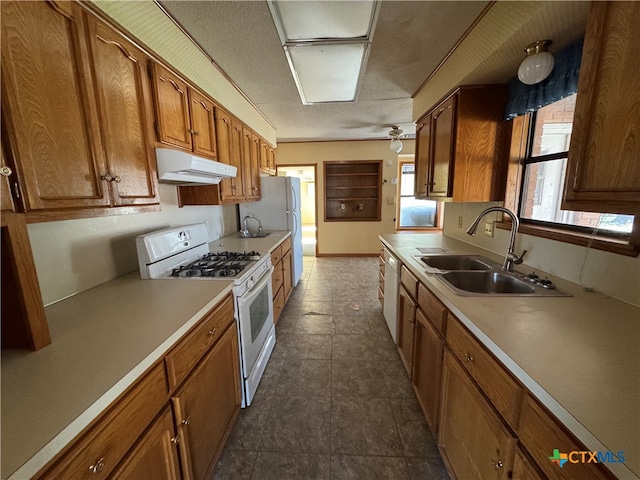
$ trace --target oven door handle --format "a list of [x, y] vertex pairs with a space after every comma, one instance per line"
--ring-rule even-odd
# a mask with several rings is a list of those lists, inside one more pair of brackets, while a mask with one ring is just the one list
[[242, 295], [237, 297], [244, 302], [256, 295], [262, 289], [266, 282], [271, 280], [271, 276], [274, 269], [272, 265], [268, 271], [264, 272], [257, 283], [253, 283], [255, 282], [252, 278], [248, 280], [249, 290]]

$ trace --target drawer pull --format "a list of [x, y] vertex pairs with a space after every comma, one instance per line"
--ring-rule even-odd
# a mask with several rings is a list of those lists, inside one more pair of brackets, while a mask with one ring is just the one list
[[89, 469], [93, 474], [96, 474], [101, 473], [105, 466], [104, 462], [104, 458], [100, 458], [95, 464], [90, 466]]
[[217, 330], [217, 328], [213, 328], [212, 330], [208, 331], [208, 334], [212, 336], [216, 334]]
[[474, 361], [474, 357], [470, 354], [465, 352], [464, 357], [466, 363], [472, 362]]
[[491, 462], [494, 469], [497, 470], [503, 467], [503, 463], [500, 459], [496, 460], [492, 458]]
[[182, 424], [187, 425], [189, 425], [191, 422], [191, 418], [192, 417], [188, 416], [182, 421]]

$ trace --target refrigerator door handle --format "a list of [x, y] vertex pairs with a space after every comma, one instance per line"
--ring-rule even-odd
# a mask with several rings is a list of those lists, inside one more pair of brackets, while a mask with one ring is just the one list
[[296, 212], [299, 208], [297, 202], [296, 194], [295, 190], [293, 186], [291, 186], [292, 195], [293, 201], [293, 206], [292, 210]]
[[293, 237], [295, 237], [297, 233], [297, 227], [298, 221], [297, 223], [296, 213], [294, 212], [292, 213], [294, 221], [294, 223], [293, 221], [294, 227]]

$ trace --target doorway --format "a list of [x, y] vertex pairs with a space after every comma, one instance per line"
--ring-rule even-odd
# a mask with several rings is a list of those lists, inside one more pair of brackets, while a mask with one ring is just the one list
[[316, 256], [317, 250], [317, 197], [316, 190], [317, 164], [300, 164], [298, 165], [277, 165], [277, 176], [283, 176], [296, 177], [300, 179], [301, 185], [301, 199], [300, 203], [301, 207], [302, 231], [303, 256]]

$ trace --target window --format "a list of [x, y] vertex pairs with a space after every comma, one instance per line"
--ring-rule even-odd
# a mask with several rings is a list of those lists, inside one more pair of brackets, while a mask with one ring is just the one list
[[413, 230], [427, 228], [435, 228], [437, 225], [437, 202], [429, 200], [416, 199], [414, 194], [415, 192], [415, 164], [412, 162], [400, 162], [399, 195], [397, 220], [396, 221], [396, 230], [409, 229]]
[[567, 159], [570, 144], [576, 95], [574, 94], [544, 107], [533, 113], [524, 169], [519, 214], [524, 223], [553, 227], [557, 227], [591, 234], [595, 231], [601, 236], [628, 238], [633, 229], [634, 217], [630, 215], [570, 211], [561, 209]]

